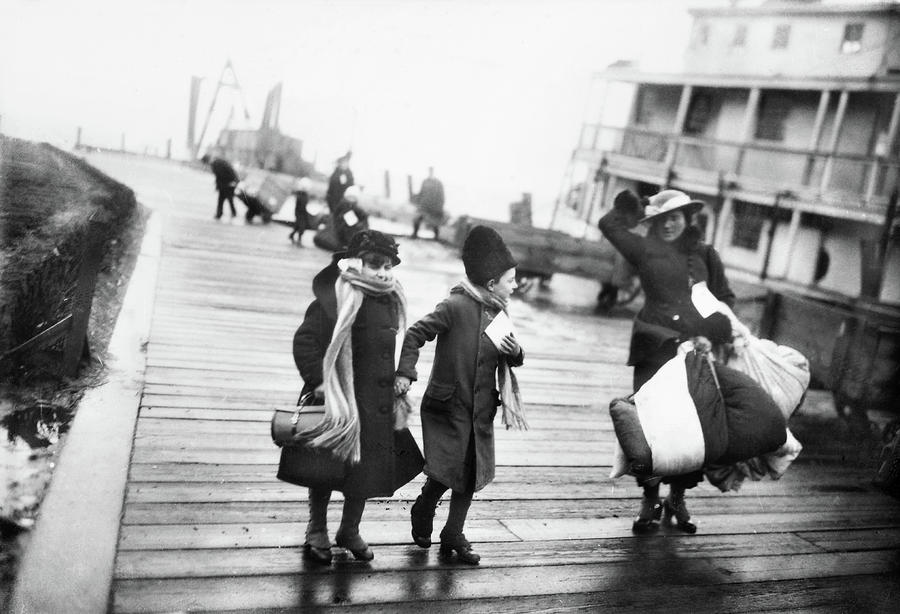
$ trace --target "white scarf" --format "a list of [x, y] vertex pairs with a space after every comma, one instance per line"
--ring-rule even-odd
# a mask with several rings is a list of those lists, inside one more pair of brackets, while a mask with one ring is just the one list
[[[524, 408], [516, 376], [508, 363], [505, 355], [501, 355], [498, 361], [498, 382], [502, 405], [502, 424], [508, 429], [514, 426], [520, 430], [527, 430], [528, 426], [525, 417]], [[507, 309], [508, 302], [495, 294], [471, 282], [468, 278], [464, 278], [457, 286], [466, 294], [481, 304], [500, 310], [508, 314]]]
[[[359, 410], [355, 398], [352, 346], [352, 325], [366, 295], [379, 296], [394, 294], [398, 299], [400, 324], [397, 334], [404, 334], [406, 321], [406, 297], [398, 280], [384, 282], [374, 278], [363, 276], [351, 268], [343, 272], [334, 284], [337, 302], [337, 316], [332, 338], [324, 356], [323, 371], [325, 401], [325, 413], [323, 421], [315, 428], [304, 434], [313, 438], [310, 445], [329, 449], [339, 458], [356, 463], [360, 460], [360, 431]], [[395, 398], [395, 428], [403, 428], [411, 408], [406, 396]]]

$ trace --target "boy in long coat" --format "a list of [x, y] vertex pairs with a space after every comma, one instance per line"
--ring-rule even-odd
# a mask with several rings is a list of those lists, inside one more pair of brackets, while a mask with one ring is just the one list
[[[356, 440], [332, 437], [339, 445], [322, 447], [346, 450], [348, 461], [344, 484], [334, 486], [345, 495], [342, 519], [336, 538], [336, 544], [349, 550], [359, 560], [371, 560], [374, 554], [359, 534], [359, 524], [367, 498], [392, 496], [395, 490], [415, 477], [421, 470], [422, 457], [407, 428], [395, 432], [393, 379], [396, 337], [405, 318], [405, 299], [391, 269], [400, 262], [396, 244], [392, 238], [373, 230], [366, 230], [355, 235], [346, 252], [335, 254], [333, 262], [314, 277], [313, 288], [315, 297], [293, 339], [293, 356], [304, 383], [303, 394], [311, 392], [324, 399], [328, 410], [334, 410], [340, 398], [353, 397], [343, 415], [350, 420], [333, 419], [334, 423], [349, 424], [359, 420]], [[324, 563], [331, 562], [331, 546], [326, 525], [327, 509], [332, 490], [310, 487], [309, 498], [310, 513], [304, 555], [309, 560]], [[336, 352], [335, 368], [329, 369], [329, 352]], [[352, 376], [341, 369], [348, 363], [352, 365]], [[352, 315], [355, 304], [359, 309]]]
[[[452, 490], [449, 516], [441, 534], [440, 555], [449, 556], [455, 551], [459, 561], [476, 565], [480, 559], [463, 534], [463, 527], [474, 492], [493, 481], [495, 468], [493, 422], [499, 406], [504, 405], [504, 419], [512, 419], [524, 425], [517, 385], [510, 367], [523, 364], [523, 351], [511, 333], [506, 335], [498, 348], [485, 333], [485, 329], [504, 308], [515, 286], [515, 261], [499, 235], [487, 226], [475, 226], [467, 237], [462, 254], [467, 277], [430, 313], [409, 328], [403, 343], [396, 381], [397, 394], [404, 394], [417, 376], [415, 367], [421, 346], [438, 337], [432, 372], [421, 404], [421, 412], [427, 480], [411, 511], [413, 541], [421, 547], [430, 547], [434, 512], [439, 499], [448, 489]], [[504, 393], [502, 397], [496, 388], [498, 377]]]

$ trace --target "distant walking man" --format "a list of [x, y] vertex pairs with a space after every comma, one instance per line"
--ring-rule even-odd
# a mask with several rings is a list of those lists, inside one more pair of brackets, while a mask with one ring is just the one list
[[444, 189], [442, 184], [434, 175], [433, 167], [429, 167], [429, 175], [422, 183], [419, 193], [410, 200], [417, 206], [418, 212], [413, 221], [413, 230], [412, 237], [417, 238], [420, 226], [423, 222], [433, 230], [435, 239], [439, 239], [439, 229], [444, 221]]
[[330, 178], [325, 199], [330, 211], [334, 213], [340, 204], [346, 189], [354, 184], [353, 172], [349, 168], [349, 160], [352, 152], [348, 151], [345, 155], [337, 159], [336, 163], [337, 165]]
[[227, 200], [229, 204], [232, 218], [237, 215], [234, 203], [234, 198], [235, 188], [239, 180], [237, 173], [231, 164], [224, 159], [217, 157], [212, 157], [205, 155], [201, 160], [209, 165], [215, 177], [215, 184], [218, 195], [215, 219], [221, 219], [223, 212], [223, 204]]

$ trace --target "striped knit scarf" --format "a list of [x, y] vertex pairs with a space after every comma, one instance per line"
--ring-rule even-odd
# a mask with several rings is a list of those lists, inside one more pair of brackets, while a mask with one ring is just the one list
[[[360, 429], [359, 410], [355, 398], [352, 346], [352, 326], [365, 296], [381, 296], [394, 294], [398, 300], [400, 325], [397, 334], [404, 334], [406, 321], [406, 298], [402, 287], [398, 281], [383, 282], [375, 278], [365, 277], [351, 268], [342, 272], [335, 284], [337, 304], [337, 316], [332, 338], [325, 353], [323, 364], [325, 403], [325, 417], [317, 427], [305, 434], [312, 437], [311, 446], [329, 449], [336, 457], [356, 463], [360, 460]], [[402, 413], [402, 417], [395, 415], [395, 427], [400, 420], [405, 427], [405, 419], [411, 409], [408, 401], [404, 395], [395, 399], [395, 414]]]
[[[505, 355], [501, 355], [498, 361], [498, 382], [502, 405], [502, 424], [508, 429], [514, 426], [520, 430], [527, 430], [528, 426], [525, 417], [523, 404], [516, 376], [507, 361]], [[456, 287], [482, 305], [503, 311], [508, 315], [507, 308], [508, 302], [482, 287], [477, 286], [467, 278], [463, 278]]]

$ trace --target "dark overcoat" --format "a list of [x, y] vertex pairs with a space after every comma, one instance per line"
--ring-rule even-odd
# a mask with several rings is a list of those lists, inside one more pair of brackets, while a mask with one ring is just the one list
[[326, 193], [325, 199], [330, 211], [333, 212], [337, 209], [343, 197], [344, 193], [349, 186], [354, 185], [354, 177], [351, 169], [342, 169], [337, 166], [330, 177]]
[[598, 225], [602, 233], [637, 270], [645, 296], [644, 306], [635, 318], [628, 365], [639, 365], [646, 362], [658, 363], [673, 356], [678, 343], [699, 334], [703, 319], [691, 301], [691, 289], [693, 284], [704, 281], [713, 295], [732, 308], [735, 298], [725, 276], [723, 264], [716, 250], [700, 240], [700, 230], [694, 226], [688, 226], [678, 240], [668, 243], [651, 234], [645, 237], [630, 230], [636, 218], [631, 211], [615, 207], [600, 220]]
[[[391, 496], [398, 487], [409, 481], [410, 475], [403, 473], [398, 463], [402, 455], [396, 448], [393, 411], [394, 357], [399, 324], [399, 306], [393, 295], [365, 297], [352, 326], [352, 340], [354, 387], [360, 420], [361, 461], [357, 464], [349, 464], [345, 482], [342, 491], [345, 495], [365, 498]], [[294, 360], [304, 382], [303, 393], [310, 392], [323, 382], [323, 361], [336, 321], [336, 300], [334, 285], [339, 273], [337, 265], [333, 263], [314, 278], [313, 287], [316, 298], [309, 306], [303, 321], [294, 336], [293, 345]]]
[[[513, 358], [500, 354], [484, 331], [499, 311], [481, 304], [455, 287], [448, 297], [436, 306], [435, 310], [407, 329], [401, 352], [398, 374], [415, 381], [417, 377], [416, 365], [421, 346], [438, 337], [431, 375], [423, 397], [421, 413], [425, 458], [425, 474], [456, 491], [466, 491], [472, 489], [479, 490], [492, 481], [495, 473], [495, 459], [493, 423], [501, 399], [495, 385], [499, 360], [507, 360], [510, 367], [523, 364], [523, 354]], [[467, 455], [470, 440], [475, 454]], [[476, 466], [471, 467], [472, 457]]]
[[239, 180], [238, 174], [230, 163], [221, 158], [215, 158], [210, 162], [210, 166], [215, 178], [216, 189], [219, 191], [226, 190], [232, 190], [234, 186]]

